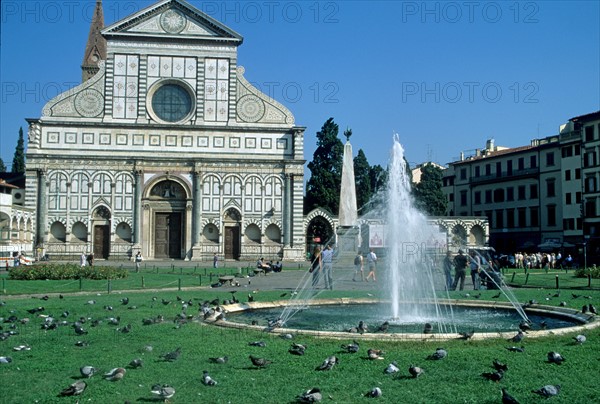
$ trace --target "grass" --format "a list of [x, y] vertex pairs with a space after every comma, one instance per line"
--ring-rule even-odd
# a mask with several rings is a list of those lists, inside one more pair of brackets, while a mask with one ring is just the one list
[[[56, 394], [79, 378], [79, 366], [91, 365], [103, 372], [126, 365], [134, 358], [143, 358], [144, 366], [139, 369], [128, 369], [123, 381], [107, 382], [98, 374], [86, 381], [88, 386], [80, 401], [110, 403], [151, 401], [150, 387], [156, 383], [171, 384], [176, 390], [172, 403], [290, 403], [301, 392], [315, 386], [320, 387], [327, 402], [350, 403], [366, 401], [364, 394], [377, 385], [384, 392], [378, 402], [451, 403], [500, 403], [500, 387], [505, 387], [522, 402], [545, 402], [530, 391], [546, 384], [562, 384], [561, 395], [552, 399], [552, 403], [585, 403], [598, 401], [597, 378], [600, 371], [600, 333], [597, 329], [586, 333], [588, 340], [584, 345], [573, 345], [570, 335], [524, 340], [525, 353], [511, 353], [504, 348], [513, 344], [501, 339], [478, 341], [457, 340], [440, 343], [420, 341], [388, 342], [361, 342], [361, 350], [356, 354], [340, 353], [340, 343], [347, 342], [299, 336], [293, 341], [308, 344], [306, 354], [300, 357], [287, 354], [290, 342], [273, 333], [226, 329], [193, 321], [178, 328], [171, 320], [182, 311], [178, 299], [193, 300], [195, 307], [187, 312], [197, 315], [197, 303], [207, 300], [229, 298], [230, 294], [223, 290], [201, 289], [190, 291], [162, 291], [123, 293], [118, 291], [65, 296], [63, 300], [53, 296], [45, 301], [28, 297], [8, 296], [0, 310], [0, 317], [31, 317], [29, 324], [16, 326], [18, 334], [0, 342], [0, 355], [13, 357], [13, 363], [0, 365], [0, 385], [3, 403], [33, 402], [48, 403], [75, 402], [73, 398], [59, 398]], [[552, 297], [555, 291], [551, 282], [544, 288], [513, 289], [517, 299], [522, 302], [534, 299], [544, 304], [557, 305], [563, 300], [575, 308], [586, 302], [600, 306], [600, 291], [563, 291], [559, 298]], [[46, 314], [52, 314], [60, 320], [62, 311], [69, 310], [68, 322], [81, 317], [104, 320], [98, 327], [91, 327], [89, 319], [84, 326], [89, 335], [76, 336], [72, 327], [63, 326], [51, 331], [40, 330], [43, 318], [31, 315], [25, 310], [44, 305]], [[480, 373], [490, 371], [494, 358], [509, 363], [509, 369], [499, 384], [485, 380]], [[318, 372], [313, 369], [332, 353], [340, 357], [340, 363], [328, 372]], [[121, 326], [131, 323], [134, 329], [125, 335], [106, 323], [106, 318], [121, 316]], [[264, 369], [255, 369], [247, 358], [250, 354], [271, 359], [273, 364]], [[546, 363], [547, 351], [558, 351], [568, 359], [562, 366]], [[429, 361], [424, 359], [440, 345], [448, 350], [449, 357], [441, 361]], [[372, 361], [364, 358], [369, 347], [386, 350], [385, 361]], [[178, 347], [182, 347], [182, 355], [176, 362], [165, 362], [159, 356]], [[281, 291], [262, 291], [254, 295], [257, 301], [278, 299]], [[410, 363], [425, 368], [425, 374], [417, 379], [407, 377]], [[383, 369], [395, 359], [402, 371], [397, 375], [383, 375]], [[219, 383], [214, 387], [203, 386], [200, 380], [204, 369]], [[361, 296], [366, 292], [323, 292], [320, 297]], [[143, 326], [141, 318], [156, 317], [159, 313], [165, 317], [165, 323]], [[208, 357], [229, 355], [229, 363], [222, 365], [209, 363]], [[45, 281], [36, 284], [22, 280], [38, 293], [48, 293]], [[473, 291], [451, 292], [451, 297], [473, 299]], [[181, 276], [168, 272], [156, 274], [159, 282]], [[31, 345], [31, 351], [14, 352], [11, 348], [23, 344]], [[248, 342], [265, 340], [266, 348], [250, 347]], [[490, 300], [496, 291], [482, 291], [480, 298]], [[79, 339], [90, 343], [87, 347], [74, 346]], [[125, 295], [131, 300], [126, 307], [119, 302]], [[572, 298], [571, 292], [591, 297]], [[147, 344], [153, 347], [152, 353], [143, 349]], [[161, 298], [172, 302], [163, 306]], [[4, 332], [11, 324], [3, 323]], [[113, 306], [112, 312], [103, 306]], [[86, 304], [93, 299], [97, 304]]]

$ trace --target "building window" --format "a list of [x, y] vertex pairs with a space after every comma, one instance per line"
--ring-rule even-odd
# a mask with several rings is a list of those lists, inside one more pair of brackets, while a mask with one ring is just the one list
[[531, 184], [530, 187], [530, 198], [533, 199], [537, 199], [538, 197], [538, 189], [537, 184]]
[[547, 197], [554, 197], [556, 196], [555, 187], [555, 180], [553, 179], [546, 181], [547, 195]]
[[550, 152], [546, 153], [546, 165], [549, 166], [554, 166], [555, 162], [554, 157], [554, 152]]
[[565, 170], [565, 181], [570, 181], [571, 179], [571, 170]]
[[476, 211], [472, 214], [475, 216], [481, 216], [482, 211], [481, 213], [481, 211]]
[[581, 203], [582, 201], [582, 194], [579, 190], [575, 195], [576, 195], [575, 203]]
[[[229, 59], [205, 58], [205, 77], [204, 86], [205, 90], [204, 99], [204, 120], [214, 122], [214, 121], [225, 122], [229, 119], [229, 86], [230, 64]], [[253, 104], [254, 108], [247, 108], [239, 107], [238, 112], [249, 122], [255, 122], [261, 118], [264, 111], [257, 105]], [[252, 109], [252, 112], [247, 112]]]
[[514, 201], [514, 188], [512, 187], [508, 187], [506, 190], [506, 201]]
[[585, 191], [588, 192], [596, 192], [596, 178], [594, 177], [587, 177], [585, 183]]
[[514, 213], [514, 209], [507, 209], [506, 212], [506, 227], [509, 228], [514, 228], [514, 219], [515, 221]]
[[596, 164], [596, 152], [594, 151], [590, 151], [592, 152], [587, 152], [585, 155], [585, 167], [594, 167]]
[[481, 193], [480, 191], [476, 191], [474, 194], [474, 204], [477, 205], [481, 204]]
[[589, 126], [585, 127], [585, 140], [586, 142], [590, 142], [594, 140], [594, 127], [592, 126]]
[[454, 202], [454, 193], [450, 193], [449, 196], [449, 200], [450, 202]]
[[502, 188], [498, 189], [495, 189], [494, 192], [494, 201], [495, 203], [504, 202], [505, 198], [504, 197], [504, 189]]
[[480, 177], [480, 168], [481, 167], [477, 166], [475, 168], [475, 177]]
[[467, 172], [466, 168], [461, 168], [460, 173], [460, 179], [462, 180], [466, 180], [467, 176]]
[[152, 98], [152, 108], [157, 117], [161, 120], [167, 122], [179, 122], [189, 115], [192, 110], [192, 98], [190, 93], [184, 88], [178, 84], [172, 83], [160, 86], [155, 92]]
[[547, 220], [548, 226], [552, 227], [556, 226], [556, 206], [554, 205], [547, 205]]
[[524, 164], [525, 159], [522, 157], [518, 159], [518, 170], [524, 170], [525, 166], [525, 162]]
[[517, 189], [518, 190], [518, 194], [517, 196], [518, 200], [525, 200], [526, 198], [526, 188], [524, 185], [520, 185]]
[[572, 204], [572, 194], [570, 193], [566, 193], [565, 196], [565, 204], [568, 205]]
[[518, 227], [525, 227], [527, 226], [526, 215], [526, 208], [519, 208], [518, 211]]
[[533, 156], [530, 156], [530, 168], [537, 168], [537, 159], [535, 155], [531, 155]]
[[566, 230], [574, 230], [575, 228], [575, 222], [573, 218], [569, 218], [567, 219], [563, 219], [563, 229]]
[[486, 190], [485, 193], [485, 203], [487, 204], [492, 203], [492, 191], [490, 190]]
[[502, 175], [502, 167], [501, 162], [497, 162], [496, 165], [496, 177], [501, 177]]
[[539, 211], [538, 207], [530, 207], [530, 221], [531, 227], [539, 227]]
[[573, 148], [570, 146], [566, 146], [561, 149], [562, 157], [562, 158], [571, 157], [573, 154]]
[[596, 215], [596, 202], [595, 198], [589, 198], [591, 199], [586, 199], [585, 206], [585, 212], [584, 210], [585, 217], [595, 217]]
[[513, 172], [513, 161], [511, 160], [507, 160], [507, 176], [511, 176]]
[[491, 164], [486, 164], [485, 167], [485, 175], [487, 176], [491, 175]]
[[466, 206], [467, 204], [467, 191], [460, 191], [460, 206]]
[[576, 168], [575, 171], [575, 179], [577, 180], [581, 179], [581, 170], [580, 168]]
[[576, 229], [578, 230], [582, 230], [582, 220], [581, 218], [577, 218], [576, 221]]
[[499, 229], [504, 227], [504, 211], [501, 209], [495, 211], [496, 221], [496, 223], [495, 228]]
[[581, 153], [581, 148], [579, 144], [575, 144], [577, 145], [574, 145], [574, 155], [579, 156]]

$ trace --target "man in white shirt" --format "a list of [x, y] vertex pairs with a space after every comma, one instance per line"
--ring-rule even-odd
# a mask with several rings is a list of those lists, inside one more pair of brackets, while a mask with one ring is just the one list
[[332, 246], [328, 245], [321, 254], [321, 260], [323, 268], [323, 272], [325, 283], [325, 288], [331, 290], [333, 289], [332, 268], [333, 253]]
[[366, 278], [367, 283], [372, 276], [374, 282], [376, 282], [376, 278], [375, 271], [376, 267], [377, 257], [373, 249], [371, 248], [369, 253], [367, 256], [367, 263], [369, 268], [369, 272]]

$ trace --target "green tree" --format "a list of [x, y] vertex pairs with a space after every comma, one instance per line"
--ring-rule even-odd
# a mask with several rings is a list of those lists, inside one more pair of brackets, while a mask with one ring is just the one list
[[23, 131], [22, 126], [19, 130], [19, 136], [18, 140], [13, 159], [11, 173], [25, 173], [25, 157], [24, 142]]
[[421, 179], [419, 183], [414, 186], [414, 194], [416, 203], [419, 208], [428, 215], [437, 216], [442, 216], [446, 214], [447, 206], [447, 201], [442, 189], [443, 182], [442, 181], [443, 176], [441, 167], [431, 164], [426, 164], [421, 167]]
[[377, 164], [370, 168], [369, 177], [370, 177], [372, 193], [377, 193], [382, 191], [386, 189], [388, 177], [388, 171], [381, 166]]
[[5, 173], [6, 171], [6, 167], [4, 162], [0, 157], [0, 173]]
[[314, 153], [313, 159], [307, 166], [311, 172], [311, 176], [307, 184], [305, 203], [305, 209], [307, 213], [319, 206], [328, 210], [333, 214], [337, 214], [339, 209], [339, 198], [341, 183], [342, 162], [343, 154], [343, 145], [338, 136], [339, 126], [334, 122], [333, 118], [329, 118], [324, 124], [321, 129], [316, 135], [317, 139], [317, 148]]
[[365, 155], [363, 150], [360, 148], [357, 155], [354, 159], [354, 169], [356, 193], [357, 206], [359, 210], [359, 215], [363, 213], [362, 208], [368, 203], [371, 198], [372, 194], [371, 177], [370, 179], [371, 168]]

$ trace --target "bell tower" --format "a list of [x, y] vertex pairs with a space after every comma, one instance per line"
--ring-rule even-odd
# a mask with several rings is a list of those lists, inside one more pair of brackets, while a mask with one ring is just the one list
[[101, 31], [104, 27], [104, 21], [102, 4], [102, 0], [96, 0], [96, 4], [94, 13], [91, 24], [83, 60], [81, 67], [82, 69], [82, 82], [84, 82], [95, 75], [99, 70], [98, 64], [102, 60], [106, 60], [107, 54], [107, 43], [105, 38], [101, 35]]

